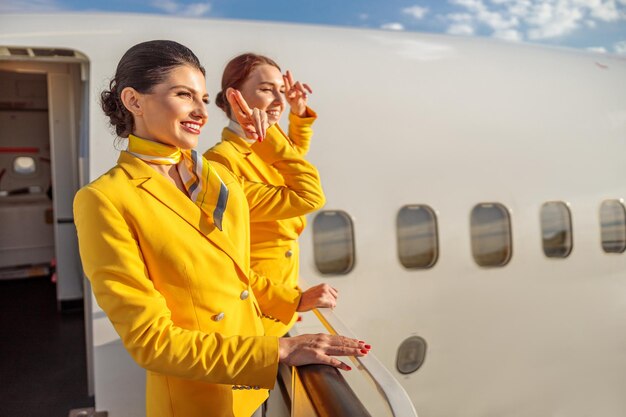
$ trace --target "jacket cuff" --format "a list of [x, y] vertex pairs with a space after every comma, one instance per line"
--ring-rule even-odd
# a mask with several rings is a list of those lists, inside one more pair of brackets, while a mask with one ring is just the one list
[[299, 116], [290, 112], [289, 113], [289, 123], [295, 126], [304, 125], [311, 125], [317, 118], [317, 113], [309, 107], [307, 105], [305, 113], [303, 116]]

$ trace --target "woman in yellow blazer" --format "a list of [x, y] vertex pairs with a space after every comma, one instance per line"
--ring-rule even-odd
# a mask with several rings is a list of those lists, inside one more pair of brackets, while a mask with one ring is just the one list
[[[230, 89], [240, 90], [244, 99], [253, 107], [265, 110], [271, 124], [277, 124], [285, 108], [285, 97], [290, 107], [288, 137], [295, 151], [304, 156], [308, 151], [312, 133], [311, 127], [317, 116], [307, 105], [307, 97], [312, 91], [309, 85], [295, 82], [290, 70], [283, 76], [279, 67], [274, 61], [267, 57], [250, 53], [246, 53], [234, 58], [226, 65], [222, 79], [222, 91], [217, 95], [216, 104], [225, 111], [230, 120], [229, 125], [223, 129], [221, 141], [204, 154], [206, 159], [218, 162], [229, 168], [235, 174], [248, 180], [278, 186], [285, 186], [285, 179], [279, 171], [254, 151], [253, 142], [246, 138], [243, 130], [236, 120], [225, 96]], [[299, 248], [297, 240], [306, 225], [305, 217], [302, 215], [290, 216], [275, 211], [272, 218], [261, 218], [251, 212], [251, 264], [253, 270], [269, 278], [272, 282], [297, 288], [299, 273]], [[278, 321], [268, 311], [263, 321], [267, 335], [283, 336], [298, 318], [296, 313], [287, 324]]]
[[147, 371], [146, 401], [148, 417], [191, 417], [224, 416], [249, 417], [267, 397], [267, 390], [274, 386], [279, 360], [289, 365], [325, 363], [344, 369], [350, 368], [330, 355], [363, 355], [368, 351], [362, 342], [338, 336], [308, 335], [290, 338], [263, 336], [261, 309], [287, 323], [295, 311], [334, 304], [336, 294], [329, 286], [302, 293], [286, 286], [276, 286], [249, 268], [249, 215], [270, 219], [276, 213], [310, 212], [324, 202], [316, 170], [300, 158], [277, 127], [268, 125], [265, 113], [257, 109], [251, 110], [236, 91], [229, 96], [240, 124], [246, 128], [248, 136], [266, 140], [255, 145], [255, 152], [280, 169], [286, 179], [285, 187], [270, 187], [261, 183], [242, 182], [221, 165], [207, 162], [192, 149], [207, 118], [204, 70], [191, 50], [173, 41], [154, 41], [137, 44], [123, 55], [109, 89], [102, 94], [102, 105], [119, 137], [129, 137], [128, 150], [122, 152], [115, 167], [76, 193], [74, 209], [82, 262], [97, 300], [113, 324], [132, 358]]

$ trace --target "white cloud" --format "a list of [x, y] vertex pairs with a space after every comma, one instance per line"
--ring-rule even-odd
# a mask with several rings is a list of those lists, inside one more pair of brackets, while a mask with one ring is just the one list
[[381, 29], [389, 30], [400, 31], [404, 30], [404, 26], [400, 23], [396, 22], [391, 22], [393, 23], [388, 23], [381, 25]]
[[592, 52], [603, 53], [607, 53], [607, 49], [604, 47], [589, 47], [585, 49]]
[[615, 2], [615, 0], [584, 0], [586, 1], [579, 0], [588, 7], [592, 16], [597, 18], [601, 20], [609, 22], [619, 20], [620, 14], [617, 9]]
[[527, 19], [527, 22], [533, 26], [528, 30], [528, 37], [531, 39], [543, 39], [559, 37], [566, 35], [579, 28], [584, 16], [582, 10], [578, 7], [573, 6], [570, 2], [562, 0], [555, 5], [545, 4], [540, 5], [536, 14]]
[[474, 29], [471, 25], [467, 24], [451, 24], [447, 29], [447, 33], [455, 35], [473, 35], [474, 33]]
[[477, 20], [483, 23], [488, 26], [494, 30], [499, 31], [512, 28], [518, 26], [519, 22], [516, 17], [505, 18], [501, 13], [485, 10], [481, 10], [477, 15]]
[[174, 1], [168, 0], [156, 0], [152, 2], [152, 5], [157, 8], [167, 12], [173, 14], [177, 13], [180, 7], [181, 6]]
[[454, 22], [459, 23], [470, 22], [473, 20], [473, 16], [471, 14], [463, 13], [457, 13], [455, 14], [450, 14], [446, 16], [448, 19]]
[[187, 6], [185, 11], [184, 12], [185, 15], [192, 16], [203, 16], [209, 13], [211, 9], [211, 4], [207, 2], [203, 3], [197, 3], [191, 4]]
[[[500, 10], [492, 9], [481, 0], [450, 0], [450, 3], [460, 6], [466, 9], [468, 13], [453, 13], [446, 15], [446, 19], [452, 22], [447, 29], [447, 33], [458, 35], [473, 35], [476, 30], [476, 25], [483, 25], [487, 27], [492, 31], [491, 36], [502, 39], [516, 41], [520, 41], [524, 38], [522, 34], [518, 29], [520, 22], [517, 16], [512, 14], [507, 14], [506, 9]], [[520, 0], [490, 0], [492, 4], [499, 6], [518, 2]]]
[[614, 44], [614, 51], [616, 54], [625, 55], [626, 55], [626, 39], [625, 41], [621, 41], [617, 43]]
[[402, 13], [410, 15], [416, 19], [419, 20], [423, 18], [428, 12], [429, 8], [421, 7], [416, 5], [416, 6], [409, 7], [402, 9]]
[[172, 0], [153, 0], [152, 6], [171, 14], [194, 17], [198, 17], [203, 16], [209, 13], [211, 9], [211, 3], [209, 2], [186, 4]]
[[[520, 40], [527, 38], [536, 40], [554, 38], [566, 36], [583, 27], [594, 29], [601, 22], [614, 22], [620, 20], [626, 20], [626, 0], [448, 0], [449, 3], [463, 9], [466, 13], [452, 13], [445, 15], [445, 19], [450, 25], [448, 32], [467, 31], [467, 27], [463, 28], [460, 24], [465, 23], [475, 29], [486, 28], [491, 31], [491, 36], [513, 40]], [[468, 13], [472, 19], [465, 17]]]
[[485, 9], [485, 7], [481, 0], [450, 0], [450, 3], [458, 5], [466, 8], [471, 11], [477, 11]]
[[508, 12], [511, 16], [515, 16], [519, 18], [523, 18], [528, 16], [532, 3], [530, 0], [517, 0], [512, 2], [512, 3], [508, 5]]
[[63, 9], [56, 0], [2, 0], [0, 3], [0, 13], [9, 13], [32, 12], [45, 12], [58, 11]]

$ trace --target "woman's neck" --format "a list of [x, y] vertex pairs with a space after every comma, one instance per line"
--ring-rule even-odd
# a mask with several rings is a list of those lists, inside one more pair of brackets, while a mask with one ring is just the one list
[[154, 164], [147, 162], [146, 163], [150, 166], [156, 171], [177, 187], [177, 188], [188, 196], [187, 190], [185, 188], [179, 173], [176, 165], [170, 165]]

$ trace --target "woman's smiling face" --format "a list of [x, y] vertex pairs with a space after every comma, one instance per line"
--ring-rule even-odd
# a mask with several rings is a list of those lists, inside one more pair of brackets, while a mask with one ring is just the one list
[[164, 81], [154, 86], [149, 93], [138, 93], [137, 103], [138, 111], [134, 112], [135, 120], [135, 129], [134, 134], [144, 139], [155, 141], [184, 149], [190, 149], [196, 147], [201, 129], [208, 119], [208, 114], [206, 106], [208, 102], [208, 95], [205, 84], [205, 78], [201, 71], [196, 68], [186, 65], [181, 65], [171, 70]]
[[269, 124], [272, 125], [278, 122], [285, 108], [284, 90], [285, 88], [282, 74], [278, 68], [268, 64], [260, 64], [250, 74], [241, 86], [240, 91], [250, 108], [257, 108], [266, 112], [268, 117]]

